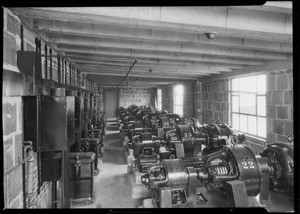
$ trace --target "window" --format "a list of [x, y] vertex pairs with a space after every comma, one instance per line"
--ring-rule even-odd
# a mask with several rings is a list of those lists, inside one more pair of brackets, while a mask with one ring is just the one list
[[179, 115], [182, 116], [183, 116], [183, 87], [182, 85], [178, 85], [173, 88], [174, 98], [174, 113]]
[[260, 75], [251, 76], [236, 78], [231, 79], [231, 117], [232, 127], [237, 130], [244, 132], [251, 135], [259, 137], [266, 138], [266, 77], [265, 73]]
[[162, 90], [161, 89], [157, 89], [157, 108], [158, 110], [162, 110]]

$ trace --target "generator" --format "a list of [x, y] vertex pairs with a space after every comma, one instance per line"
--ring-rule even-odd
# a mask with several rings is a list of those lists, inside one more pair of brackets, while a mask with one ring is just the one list
[[172, 129], [172, 127], [170, 121], [168, 117], [159, 117], [159, 119], [152, 121], [151, 126], [152, 133], [158, 137], [162, 139], [163, 139], [166, 132]]
[[277, 143], [269, 144], [260, 154], [261, 156], [266, 158], [270, 169], [270, 189], [274, 191], [282, 192], [290, 194], [290, 196], [294, 196], [294, 158], [293, 137], [289, 134], [288, 139], [289, 143]]
[[206, 138], [205, 134], [199, 132], [195, 132], [191, 125], [177, 125], [175, 128], [165, 133], [166, 148], [171, 152], [172, 152], [175, 157], [175, 158], [190, 157], [195, 156], [195, 150], [196, 146], [199, 146], [198, 150], [201, 151], [201, 146], [206, 143]]
[[156, 164], [159, 160], [159, 154], [161, 150], [160, 148], [162, 145], [162, 141], [154, 136], [153, 136], [151, 132], [144, 132], [134, 136], [132, 140], [128, 142], [128, 144], [129, 148], [133, 149], [133, 155], [136, 160], [136, 164], [139, 171], [142, 172], [146, 172], [151, 165]]
[[217, 151], [223, 147], [223, 146], [228, 145], [243, 144], [245, 140], [245, 136], [243, 133], [237, 132], [230, 127], [226, 124], [225, 123], [221, 124], [220, 123], [216, 124], [209, 124], [201, 125], [203, 126], [197, 128], [197, 130], [203, 133], [207, 137], [206, 141], [202, 146], [201, 156], [202, 155], [204, 155]]
[[151, 191], [157, 207], [162, 208], [166, 207], [170, 208], [181, 207], [196, 207], [197, 196], [196, 193], [196, 188], [200, 187], [204, 187], [210, 191], [213, 189], [217, 189], [228, 197], [228, 207], [249, 207], [248, 197], [255, 197], [259, 195], [260, 205], [264, 207], [269, 196], [268, 182], [269, 176], [269, 168], [265, 159], [260, 156], [255, 156], [249, 148], [243, 145], [232, 145], [230, 146], [225, 146], [219, 151], [200, 157], [172, 159], [166, 160], [149, 168], [145, 175], [141, 176], [141, 182]]

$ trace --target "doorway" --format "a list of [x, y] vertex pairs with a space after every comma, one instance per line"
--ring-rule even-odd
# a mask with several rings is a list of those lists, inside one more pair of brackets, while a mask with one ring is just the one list
[[105, 89], [104, 94], [104, 103], [106, 115], [107, 118], [116, 118], [117, 114], [118, 104], [118, 89]]

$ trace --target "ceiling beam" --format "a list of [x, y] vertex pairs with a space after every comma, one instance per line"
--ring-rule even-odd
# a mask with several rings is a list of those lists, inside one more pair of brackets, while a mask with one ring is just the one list
[[247, 50], [234, 49], [230, 48], [214, 47], [214, 48], [207, 45], [201, 45], [197, 46], [189, 45], [177, 45], [179, 44], [168, 45], [165, 43], [160, 44], [154, 43], [136, 42], [112, 41], [92, 41], [74, 40], [70, 40], [62, 42], [58, 40], [54, 42], [58, 45], [58, 47], [61, 51], [70, 52], [74, 52], [88, 49], [88, 52], [93, 52], [93, 50], [97, 51], [103, 48], [112, 49], [116, 48], [119, 49], [132, 50], [134, 51], [139, 50], [143, 51], [170, 52], [176, 54], [184, 53], [191, 54], [198, 54], [229, 57], [240, 58], [249, 59], [247, 58], [253, 59], [276, 60], [284, 60], [288, 58], [292, 54], [286, 54], [270, 52], [263, 51]]
[[209, 81], [223, 79], [229, 77], [235, 76], [244, 75], [254, 74], [260, 72], [268, 72], [284, 70], [293, 69], [293, 59], [289, 59], [287, 60], [275, 61], [267, 63], [263, 65], [257, 66], [248, 66], [243, 70], [228, 73], [224, 73], [210, 76], [209, 78], [205, 77], [201, 77], [197, 80], [202, 81]]
[[[129, 79], [132, 78], [130, 77], [137, 78], [135, 77], [146, 79], [150, 79], [160, 82], [160, 81], [173, 80], [184, 80], [182, 81], [189, 80], [197, 80], [197, 78], [196, 76], [192, 77], [181, 76], [167, 75], [159, 75], [141, 74], [136, 74], [138, 73], [131, 74], [130, 72]], [[120, 75], [120, 73], [116, 73], [109, 71], [104, 71], [102, 72], [85, 72], [83, 73], [87, 75], [104, 76], [111, 76], [115, 78], [123, 78], [125, 75], [126, 74]]]
[[71, 21], [69, 20], [87, 23], [94, 23], [98, 24], [105, 23], [111, 25], [135, 27], [136, 26], [143, 28], [147, 27], [153, 29], [167, 29], [165, 30], [177, 29], [177, 31], [194, 33], [217, 32], [226, 37], [240, 37], [252, 39], [254, 35], [258, 39], [275, 41], [292, 42], [292, 16], [288, 14], [281, 14], [269, 12], [253, 10], [247, 10], [239, 8], [217, 7], [124, 7], [82, 7], [72, 8], [64, 7], [56, 8], [35, 8], [27, 9], [13, 8], [13, 11], [19, 15], [33, 17], [42, 17], [48, 19]]
[[[140, 62], [139, 59], [137, 63], [135, 66], [136, 68], [149, 69], [167, 69], [171, 70], [176, 69], [185, 69], [193, 71], [194, 69], [195, 71], [202, 70], [223, 71], [232, 71], [232, 69], [242, 69], [246, 66], [228, 66], [220, 64], [219, 65], [201, 64], [189, 64], [169, 63], [162, 63]], [[92, 61], [82, 61], [74, 60], [73, 62], [78, 66], [80, 67], [85, 66], [109, 66], [114, 67], [118, 66], [127, 67], [129, 68], [132, 64], [132, 62], [125, 62], [105, 61], [98, 61], [100, 62]]]
[[[208, 67], [215, 68], [219, 67], [240, 69], [244, 68], [246, 66], [241, 65], [233, 64], [215, 63], [217, 64], [206, 63], [202, 63], [189, 61], [167, 60], [151, 59], [136, 59], [139, 61], [137, 62], [139, 65], [152, 66], [157, 66], [159, 65], [173, 67], [179, 66], [180, 67], [186, 66], [201, 67]], [[101, 64], [116, 65], [121, 65], [128, 66], [132, 65], [132, 61], [134, 60], [129, 59], [120, 61], [119, 59], [115, 60], [114, 58], [106, 59], [107, 60], [96, 59], [84, 58], [76, 57], [78, 58], [72, 57], [70, 57], [71, 60], [78, 64], [88, 64], [93, 65], [93, 64], [97, 65]]]
[[130, 61], [136, 58], [139, 60], [153, 60], [153, 61], [158, 59], [162, 60], [166, 60], [192, 62], [202, 62], [214, 64], [215, 63], [233, 64], [240, 65], [259, 65], [264, 63], [267, 61], [255, 59], [239, 59], [235, 58], [223, 57], [194, 54], [175, 54], [171, 53], [168, 55], [161, 52], [157, 53], [142, 51], [138, 51], [118, 50], [120, 51], [115, 50], [101, 49], [101, 52], [95, 52], [90, 53], [85, 51], [83, 52], [65, 52], [65, 54], [68, 58], [76, 60], [77, 59], [103, 60], [111, 60], [112, 58], [117, 61]]
[[292, 1], [267, 1], [264, 5], [256, 6], [231, 6], [228, 8], [233, 8], [253, 10], [257, 10], [261, 11], [278, 13], [282, 13], [291, 15], [293, 11], [292, 10]]
[[291, 43], [281, 42], [254, 40], [255, 39], [232, 38], [220, 37], [216, 36], [214, 40], [210, 40], [203, 34], [192, 34], [188, 33], [163, 30], [136, 28], [120, 26], [100, 25], [89, 23], [74, 22], [70, 21], [65, 22], [63, 21], [35, 18], [33, 21], [34, 24], [33, 28], [38, 32], [44, 32], [48, 34], [54, 34], [62, 37], [65, 35], [82, 36], [82, 39], [86, 39], [86, 37], [118, 39], [131, 40], [165, 42], [187, 43], [196, 45], [199, 44], [209, 44], [213, 46], [230, 47], [235, 48], [261, 50], [279, 52], [286, 52], [291, 53], [293, 48]]
[[[158, 74], [166, 74], [185, 75], [200, 75], [204, 73], [212, 74], [215, 73], [219, 73], [222, 71], [210, 70], [201, 69], [195, 70], [183, 69], [179, 69], [159, 68], [153, 68], [152, 71], [153, 75]], [[121, 66], [113, 66], [115, 67], [109, 66], [95, 66], [88, 65], [84, 66], [77, 66], [81, 68], [81, 72], [85, 72], [86, 69], [92, 70], [96, 70], [100, 71], [105, 70], [109, 70], [119, 72], [119, 73], [124, 72], [124, 73], [128, 71], [129, 67]], [[136, 67], [132, 68], [131, 72], [135, 72], [150, 73], [148, 67]], [[224, 72], [228, 72], [229, 71], [224, 69], [223, 73]]]

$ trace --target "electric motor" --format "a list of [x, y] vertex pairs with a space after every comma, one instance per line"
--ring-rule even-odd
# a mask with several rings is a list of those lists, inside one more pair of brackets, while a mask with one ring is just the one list
[[207, 140], [204, 146], [205, 148], [202, 152], [203, 155], [209, 154], [209, 153], [217, 151], [223, 147], [223, 146], [230, 145], [239, 144], [243, 144], [245, 140], [245, 134], [241, 133], [235, 131], [226, 124], [225, 123], [221, 124], [220, 123], [218, 124], [211, 124], [203, 126], [200, 128], [202, 132], [204, 132], [207, 137]]
[[135, 135], [132, 140], [131, 146], [133, 150], [133, 154], [136, 159], [136, 161], [139, 171], [142, 172], [146, 171], [149, 167], [151, 165], [157, 163], [157, 155], [159, 152], [160, 141], [155, 139], [155, 136], [152, 135], [152, 133], [146, 132], [144, 133], [140, 133], [139, 135]]
[[149, 189], [157, 189], [163, 187], [184, 187], [186, 184], [188, 180], [188, 176], [185, 170], [185, 167], [181, 159], [167, 159], [169, 160], [164, 160], [159, 164], [157, 164], [149, 168], [146, 174], [141, 177], [141, 182], [146, 185]]
[[268, 177], [269, 169], [266, 160], [259, 156], [255, 156], [249, 148], [243, 145], [236, 145], [234, 146], [227, 146], [220, 150], [200, 158], [193, 158], [184, 162], [184, 159], [175, 159], [165, 160], [160, 164], [155, 165], [149, 168], [149, 169], [145, 175], [141, 177], [141, 181], [150, 189], [156, 189], [167, 186], [170, 187], [187, 185], [192, 180], [189, 171], [192, 171], [190, 167], [194, 168], [199, 182], [198, 185], [203, 185], [209, 187], [224, 187], [224, 185], [227, 181], [240, 180], [244, 182], [248, 196], [256, 196], [263, 190], [265, 190], [265, 181]]
[[261, 190], [262, 185], [263, 175], [268, 174], [269, 170], [266, 160], [265, 160], [259, 156], [255, 156], [253, 152], [247, 147], [243, 145], [236, 145], [234, 146], [230, 146], [225, 148], [227, 155], [229, 165], [232, 164], [233, 168], [233, 173], [237, 173], [238, 179], [242, 180], [245, 184], [248, 196], [255, 196], [259, 194]]

